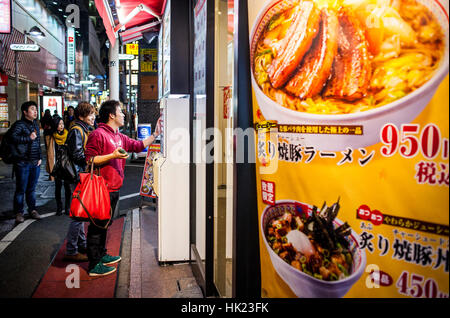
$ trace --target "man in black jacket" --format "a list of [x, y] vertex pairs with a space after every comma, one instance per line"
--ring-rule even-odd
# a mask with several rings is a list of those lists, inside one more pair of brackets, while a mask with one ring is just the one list
[[24, 213], [24, 196], [28, 207], [28, 212], [31, 217], [35, 219], [42, 218], [36, 210], [36, 201], [35, 190], [39, 177], [42, 158], [40, 143], [40, 135], [39, 126], [36, 121], [37, 115], [37, 104], [33, 101], [27, 101], [21, 105], [22, 118], [12, 126], [11, 141], [15, 144], [20, 157], [14, 164], [14, 170], [16, 178], [16, 188], [14, 196], [14, 210], [16, 214], [16, 222], [20, 223], [24, 222], [23, 211]]

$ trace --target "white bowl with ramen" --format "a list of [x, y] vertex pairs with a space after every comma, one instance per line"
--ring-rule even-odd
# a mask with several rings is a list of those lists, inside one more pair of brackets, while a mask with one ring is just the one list
[[276, 121], [280, 124], [297, 125], [311, 125], [317, 127], [337, 126], [343, 128], [347, 126], [352, 126], [351, 132], [355, 128], [360, 128], [363, 134], [325, 134], [303, 133], [302, 137], [304, 146], [312, 146], [319, 150], [340, 151], [349, 148], [367, 147], [380, 142], [380, 131], [384, 125], [391, 123], [399, 127], [403, 124], [412, 122], [422, 111], [434, 95], [441, 82], [448, 74], [449, 64], [448, 60], [449, 52], [449, 32], [448, 7], [444, 7], [439, 0], [416, 0], [420, 4], [424, 5], [431, 11], [441, 28], [444, 35], [443, 54], [441, 59], [431, 78], [421, 86], [403, 97], [382, 106], [359, 112], [339, 114], [318, 114], [294, 110], [281, 105], [273, 99], [266, 95], [258, 84], [254, 72], [254, 60], [256, 45], [267, 24], [272, 16], [286, 7], [286, 3], [294, 0], [269, 0], [259, 13], [253, 25], [250, 37], [251, 79], [257, 103], [265, 119]]
[[[274, 206], [269, 206], [262, 212], [260, 223], [260, 229], [264, 244], [269, 255], [273, 266], [275, 270], [296, 296], [300, 298], [338, 298], [343, 297], [360, 278], [365, 269], [366, 263], [366, 256], [365, 251], [359, 248], [360, 237], [352, 230], [348, 237], [349, 247], [353, 257], [353, 262], [351, 270], [348, 276], [335, 281], [328, 281], [319, 279], [309, 275], [292, 266], [282, 259], [272, 248], [267, 241], [266, 230], [269, 222], [275, 218], [282, 216], [287, 208], [291, 208], [299, 204], [303, 208], [308, 207], [306, 213], [310, 214], [312, 210], [311, 206], [300, 202], [284, 200], [285, 201], [277, 201]], [[336, 218], [333, 223], [336, 228], [344, 223]]]

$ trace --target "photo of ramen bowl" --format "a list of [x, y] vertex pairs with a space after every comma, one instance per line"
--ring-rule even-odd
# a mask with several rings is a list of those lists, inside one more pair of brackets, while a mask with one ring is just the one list
[[148, 185], [143, 185], [142, 190], [142, 191], [144, 194], [148, 194], [150, 191], [150, 189]]
[[[308, 0], [269, 0], [260, 11], [252, 27], [250, 38], [251, 80], [258, 106], [266, 120], [275, 120], [280, 124], [304, 125], [332, 127], [336, 130], [323, 134], [312, 131], [302, 134], [304, 144], [320, 150], [336, 151], [372, 145], [380, 141], [380, 131], [385, 124], [390, 123], [400, 126], [414, 120], [430, 101], [442, 81], [448, 75], [449, 32], [448, 7], [444, 8], [441, 0], [397, 0], [393, 1], [371, 0], [314, 1]], [[358, 126], [357, 133], [337, 133], [346, 126]], [[381, 5], [392, 2], [392, 6]], [[334, 6], [326, 3], [339, 3]]]
[[[261, 234], [272, 264], [275, 270], [296, 296], [302, 298], [334, 298], [343, 297], [360, 278], [366, 266], [366, 252], [358, 247], [359, 236], [345, 223], [335, 217], [339, 208], [338, 202], [329, 207], [324, 207], [318, 212], [314, 206], [295, 201], [277, 201], [275, 205], [267, 207], [262, 213], [260, 226]], [[322, 224], [328, 218], [322, 215], [332, 215], [331, 220], [335, 233], [331, 236], [340, 237], [333, 248], [326, 244], [326, 240], [313, 235], [310, 229], [316, 226], [313, 220], [313, 213], [317, 213], [322, 216]], [[322, 232], [323, 228], [316, 228], [317, 233]], [[345, 237], [345, 243], [342, 237], [342, 232]], [[277, 233], [273, 233], [273, 228]]]

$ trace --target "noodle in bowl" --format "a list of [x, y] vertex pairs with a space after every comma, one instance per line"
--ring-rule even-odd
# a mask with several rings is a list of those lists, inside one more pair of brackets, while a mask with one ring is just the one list
[[[366, 256], [365, 251], [359, 248], [359, 236], [352, 230], [349, 236], [350, 248], [354, 261], [350, 275], [342, 279], [335, 281], [327, 281], [318, 279], [307, 274], [290, 265], [286, 262], [278, 255], [274, 251], [269, 244], [265, 235], [267, 227], [270, 221], [284, 214], [284, 211], [277, 207], [300, 203], [295, 201], [277, 201], [275, 206], [269, 206], [262, 212], [260, 223], [260, 229], [262, 237], [273, 266], [278, 274], [289, 287], [296, 296], [302, 298], [334, 298], [343, 297], [359, 279], [364, 271], [366, 264]], [[336, 218], [334, 221], [335, 228], [344, 223]]]
[[290, 0], [272, 0], [267, 3], [260, 12], [254, 23], [250, 36], [251, 78], [256, 100], [263, 115], [266, 120], [276, 120], [278, 124], [311, 125], [362, 126], [363, 135], [302, 134], [303, 141], [305, 146], [313, 146], [318, 150], [341, 151], [349, 147], [356, 148], [370, 146], [380, 141], [380, 131], [385, 124], [390, 123], [398, 126], [413, 121], [422, 111], [432, 98], [443, 79], [448, 75], [449, 40], [448, 7], [444, 8], [439, 0], [415, 0], [419, 3], [427, 7], [433, 14], [441, 29], [444, 36], [444, 51], [441, 59], [431, 78], [421, 86], [404, 96], [392, 102], [364, 111], [340, 114], [319, 114], [290, 109], [273, 100], [263, 91], [255, 77], [255, 64], [254, 60], [257, 43], [267, 24], [270, 17], [283, 7], [283, 3]]

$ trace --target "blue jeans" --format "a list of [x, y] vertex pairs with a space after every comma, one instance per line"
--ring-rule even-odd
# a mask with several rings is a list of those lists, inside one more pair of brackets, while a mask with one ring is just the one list
[[79, 221], [71, 220], [71, 221], [67, 235], [66, 252], [67, 255], [74, 255], [78, 253], [78, 248], [86, 249], [86, 237], [84, 223]]
[[14, 165], [16, 180], [16, 188], [14, 196], [14, 209], [15, 213], [19, 213], [23, 214], [24, 210], [24, 198], [25, 196], [29, 214], [36, 209], [36, 198], [35, 191], [37, 183], [39, 178], [40, 172], [40, 167], [30, 162], [19, 162]]
[[[74, 255], [78, 253], [78, 248], [86, 249], [86, 236], [85, 231], [84, 222], [77, 221], [72, 219], [71, 221], [67, 235], [66, 252], [67, 255]], [[77, 184], [71, 184], [70, 187], [71, 192], [73, 192]], [[70, 213], [67, 210], [66, 213]]]

